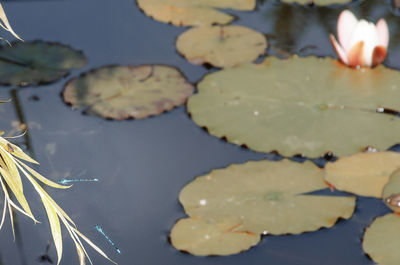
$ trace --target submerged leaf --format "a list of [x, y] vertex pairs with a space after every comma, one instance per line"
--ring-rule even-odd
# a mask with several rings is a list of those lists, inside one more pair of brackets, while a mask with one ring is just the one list
[[398, 251], [398, 247], [400, 243], [400, 217], [395, 214], [388, 214], [384, 216], [376, 218], [372, 224], [366, 230], [363, 241], [363, 248], [366, 253], [378, 264], [383, 265], [398, 265], [400, 258], [400, 252]]
[[388, 182], [390, 176], [394, 170], [400, 167], [400, 153], [392, 152], [378, 152], [374, 153], [360, 153], [347, 157], [340, 158], [334, 163], [327, 164], [325, 168], [325, 180], [339, 190], [349, 192], [363, 196], [371, 196], [381, 198], [384, 185]]
[[256, 151], [269, 152], [276, 150], [285, 156], [300, 154], [311, 157], [318, 157], [329, 151], [338, 156], [343, 156], [358, 152], [369, 145], [379, 149], [386, 149], [400, 141], [400, 119], [395, 115], [388, 114], [400, 109], [400, 72], [380, 66], [373, 69], [350, 69], [329, 58], [321, 59], [314, 57], [300, 58], [296, 57], [286, 60], [270, 57], [260, 64], [248, 64], [226, 69], [208, 75], [198, 84], [198, 93], [188, 100], [188, 109], [194, 121], [200, 126], [206, 127], [211, 134], [221, 138], [225, 136], [228, 141], [239, 145], [243, 144]]
[[178, 37], [176, 45], [178, 51], [182, 54], [193, 64], [200, 64], [209, 63], [218, 67], [229, 67], [254, 61], [260, 55], [264, 53], [267, 46], [267, 42], [263, 34], [246, 27], [240, 26], [210, 26], [206, 27], [199, 27], [188, 30]]
[[202, 256], [211, 255], [229, 255], [244, 251], [257, 244], [260, 240], [260, 235], [235, 230], [237, 224], [231, 221], [217, 223], [207, 222], [198, 219], [190, 218], [179, 220], [172, 229], [170, 236], [172, 245], [179, 250], [186, 251], [194, 255]]
[[16, 42], [11, 46], [1, 46], [0, 51], [0, 84], [5, 85], [16, 85], [21, 86], [32, 85], [36, 85], [53, 82], [68, 74], [71, 69], [83, 67], [86, 63], [86, 58], [81, 51], [75, 50], [68, 46], [57, 43], [46, 42], [42, 41], [34, 41], [32, 42]]
[[152, 115], [157, 115], [182, 104], [193, 94], [193, 87], [176, 68], [158, 65], [144, 65], [139, 67], [129, 66], [108, 66], [96, 69], [79, 77], [73, 79], [66, 84], [63, 94], [65, 102], [71, 104], [73, 108], [86, 108], [86, 112], [92, 113], [107, 118], [120, 120], [131, 118], [142, 119]]
[[167, 23], [171, 23], [177, 26], [196, 26], [216, 24], [226, 24], [232, 21], [234, 17], [225, 13], [218, 11], [217, 8], [228, 8], [238, 10], [253, 10], [256, 4], [256, 0], [176, 0], [137, 0], [139, 7], [149, 16], [161, 22]]
[[287, 160], [277, 162], [266, 161], [250, 162], [240, 165], [232, 165], [225, 169], [217, 169], [204, 176], [199, 177], [184, 187], [179, 196], [180, 201], [189, 216], [198, 218], [206, 222], [217, 223], [231, 223], [237, 225], [235, 231], [248, 232], [258, 234], [264, 233], [273, 234], [298, 234], [304, 232], [317, 230], [322, 227], [332, 227], [339, 217], [348, 218], [352, 215], [355, 205], [355, 197], [304, 195], [306, 193], [327, 188], [323, 180], [322, 170], [317, 167], [311, 162], [307, 161], [303, 164], [298, 163]]

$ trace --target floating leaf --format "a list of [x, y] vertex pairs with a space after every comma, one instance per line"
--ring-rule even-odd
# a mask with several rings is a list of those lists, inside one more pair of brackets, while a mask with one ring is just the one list
[[216, 24], [226, 24], [232, 21], [235, 17], [219, 11], [216, 9], [227, 9], [244, 10], [248, 11], [254, 9], [256, 4], [256, 0], [176, 0], [137, 0], [139, 7], [149, 16], [160, 22], [171, 23], [177, 26], [196, 26]]
[[197, 219], [189, 218], [179, 220], [172, 229], [170, 237], [172, 245], [179, 250], [186, 251], [194, 255], [202, 256], [211, 255], [228, 255], [235, 254], [248, 249], [257, 244], [260, 240], [260, 235], [239, 231], [235, 231], [236, 225], [230, 221], [218, 223], [212, 223]]
[[363, 196], [371, 196], [381, 198], [384, 185], [388, 182], [390, 176], [394, 170], [400, 167], [400, 153], [392, 152], [378, 152], [374, 153], [360, 153], [347, 157], [340, 158], [334, 163], [327, 164], [325, 168], [325, 180], [339, 190], [349, 192]]
[[297, 3], [302, 5], [311, 4], [311, 3], [315, 4], [319, 6], [323, 6], [335, 4], [345, 4], [350, 2], [353, 0], [281, 0], [282, 2], [289, 3]]
[[385, 186], [384, 187], [382, 193], [382, 197], [385, 201], [386, 205], [394, 211], [400, 213], [400, 167], [397, 167], [397, 168], [390, 176], [389, 180]]
[[6, 45], [0, 47], [0, 84], [5, 85], [17, 85], [21, 86], [32, 85], [36, 85], [53, 82], [68, 74], [71, 69], [83, 67], [86, 63], [86, 58], [81, 51], [74, 50], [70, 47], [61, 44], [41, 41], [35, 41], [31, 42], [15, 42], [10, 46]]
[[398, 265], [400, 258], [400, 253], [398, 250], [398, 246], [400, 243], [400, 217], [395, 214], [388, 214], [384, 216], [376, 218], [369, 228], [368, 227], [364, 235], [363, 246], [364, 251], [377, 263], [381, 265]]
[[193, 64], [200, 64], [209, 63], [218, 67], [228, 67], [250, 62], [254, 61], [260, 55], [264, 53], [267, 46], [267, 42], [264, 36], [260, 33], [246, 27], [240, 26], [209, 26], [205, 27], [192, 28], [178, 37], [176, 45], [178, 51], [182, 54]]
[[400, 73], [382, 66], [372, 69], [363, 68], [358, 70], [346, 67], [329, 58], [321, 59], [314, 57], [301, 58], [295, 57], [284, 61], [270, 56], [262, 64], [248, 64], [226, 69], [208, 75], [198, 84], [198, 93], [188, 100], [188, 109], [197, 125], [206, 127], [211, 134], [220, 137], [225, 136], [228, 141], [239, 145], [243, 144], [256, 151], [267, 152], [277, 150], [286, 157], [299, 153], [311, 157], [318, 157], [330, 150], [339, 157], [357, 152], [368, 146], [373, 146], [379, 149], [385, 149], [400, 141], [400, 118], [386, 113], [398, 114], [396, 110], [400, 110]]
[[129, 66], [107, 66], [97, 69], [73, 79], [66, 84], [63, 94], [65, 102], [71, 104], [73, 108], [85, 108], [87, 112], [92, 113], [107, 118], [120, 120], [129, 118], [142, 119], [152, 115], [157, 115], [163, 112], [171, 109], [184, 103], [193, 93], [193, 87], [176, 68], [158, 65], [145, 65], [137, 67]]
[[235, 231], [239, 231], [259, 234], [263, 233], [278, 234], [297, 234], [308, 231], [314, 231], [322, 227], [332, 227], [339, 217], [348, 218], [352, 215], [355, 205], [355, 198], [351, 197], [304, 195], [306, 193], [326, 188], [328, 186], [323, 182], [323, 171], [309, 161], [302, 164], [286, 160], [278, 162], [266, 161], [250, 162], [240, 165], [232, 165], [225, 169], [217, 169], [204, 176], [198, 177], [181, 190], [179, 199], [187, 214], [209, 223], [224, 223], [235, 224]]

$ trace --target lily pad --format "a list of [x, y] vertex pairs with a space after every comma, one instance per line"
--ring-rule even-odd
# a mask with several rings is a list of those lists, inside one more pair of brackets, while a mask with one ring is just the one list
[[186, 251], [194, 255], [202, 256], [211, 255], [228, 255], [235, 254], [248, 249], [257, 244], [260, 240], [260, 235], [235, 230], [237, 224], [230, 221], [218, 223], [212, 223], [197, 219], [188, 218], [179, 220], [172, 229], [170, 237], [172, 245], [179, 250]]
[[64, 76], [68, 75], [70, 70], [76, 68], [80, 68], [86, 65], [87, 60], [82, 51], [79, 51], [63, 44], [48, 42], [38, 40], [31, 42], [15, 42], [10, 46], [0, 46], [0, 85], [15, 85], [19, 86], [36, 85], [53, 82]]
[[394, 211], [400, 213], [400, 171], [399, 166], [391, 175], [388, 182], [385, 186], [382, 193], [382, 196], [387, 206], [393, 210]]
[[256, 4], [256, 0], [178, 0], [137, 0], [139, 7], [149, 16], [160, 22], [171, 23], [177, 26], [196, 26], [216, 24], [227, 24], [233, 20], [234, 16], [221, 12], [216, 9], [231, 9], [248, 11], [254, 9]]
[[157, 115], [169, 110], [186, 102], [187, 98], [191, 96], [193, 92], [193, 87], [177, 69], [172, 67], [159, 65], [144, 65], [139, 67], [129, 66], [106, 66], [91, 71], [69, 81], [66, 85], [64, 89], [63, 95], [65, 102], [71, 104], [73, 108], [85, 108], [85, 112], [97, 115], [106, 118], [120, 120], [131, 118], [142, 119], [153, 115]]
[[184, 187], [179, 196], [180, 201], [188, 215], [210, 223], [220, 223], [228, 222], [235, 225], [235, 231], [247, 232], [257, 234], [298, 234], [304, 232], [317, 230], [322, 227], [332, 227], [340, 217], [348, 218], [352, 215], [355, 205], [355, 198], [350, 197], [303, 195], [306, 193], [327, 188], [323, 180], [323, 172], [309, 160], [302, 164], [290, 161], [285, 159], [279, 162], [266, 161], [250, 162], [239, 165], [232, 165], [225, 169], [217, 169], [204, 176], [199, 177]]
[[400, 153], [392, 152], [378, 152], [374, 153], [360, 153], [347, 157], [340, 158], [334, 163], [327, 164], [325, 168], [325, 180], [331, 184], [337, 189], [363, 196], [369, 196], [381, 198], [383, 188], [388, 181], [390, 176], [396, 169], [400, 167]]
[[193, 64], [200, 64], [209, 63], [218, 67], [229, 67], [254, 61], [259, 56], [264, 53], [267, 46], [267, 42], [263, 34], [246, 27], [240, 26], [209, 26], [205, 27], [192, 28], [178, 37], [176, 45], [178, 51], [182, 54]]
[[364, 235], [363, 246], [364, 251], [378, 264], [383, 265], [398, 265], [400, 260], [400, 252], [398, 251], [398, 247], [400, 243], [400, 217], [395, 214], [388, 214], [384, 216], [376, 218], [369, 228], [368, 227]]
[[280, 0], [283, 2], [292, 4], [293, 3], [297, 3], [302, 5], [311, 4], [311, 3], [315, 4], [319, 6], [323, 6], [335, 4], [346, 4], [351, 2], [353, 0]]
[[383, 150], [400, 141], [400, 119], [394, 115], [384, 113], [396, 113], [400, 108], [400, 73], [382, 66], [371, 69], [351, 69], [330, 58], [321, 59], [314, 57], [301, 58], [296, 57], [286, 60], [270, 57], [260, 64], [247, 64], [232, 68], [228, 68], [208, 75], [198, 84], [198, 93], [188, 100], [188, 109], [194, 121], [200, 126], [206, 127], [210, 134], [220, 137], [225, 137], [229, 142], [246, 146], [259, 152], [269, 152], [276, 150], [284, 156], [299, 154], [311, 157], [318, 157], [329, 151], [338, 156], [350, 155], [371, 146]]

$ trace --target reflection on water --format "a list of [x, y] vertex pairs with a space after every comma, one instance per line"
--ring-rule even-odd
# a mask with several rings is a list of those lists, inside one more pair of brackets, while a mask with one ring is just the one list
[[[28, 133], [14, 141], [27, 149], [28, 153], [41, 163], [37, 170], [57, 181], [63, 179], [102, 179], [95, 184], [76, 183], [68, 191], [48, 190], [77, 223], [80, 230], [120, 264], [236, 264], [328, 264], [374, 264], [361, 251], [360, 239], [364, 229], [374, 217], [388, 212], [381, 201], [363, 198], [359, 199], [356, 213], [350, 221], [340, 222], [333, 228], [297, 236], [268, 236], [256, 247], [245, 253], [227, 257], [200, 258], [180, 253], [168, 243], [169, 230], [184, 214], [177, 200], [180, 189], [196, 176], [230, 164], [266, 158], [276, 160], [281, 158], [274, 154], [262, 154], [232, 145], [209, 135], [193, 123], [182, 107], [160, 116], [144, 120], [115, 122], [81, 114], [62, 103], [60, 94], [66, 79], [45, 86], [20, 89], [5, 87], [0, 90], [0, 99], [12, 98], [12, 104], [0, 104], [0, 129], [10, 131], [12, 120], [28, 126]], [[6, 1], [4, 5], [14, 29], [26, 40], [40, 39], [61, 42], [85, 51], [89, 59], [88, 68], [71, 71], [74, 77], [86, 70], [108, 64], [169, 64], [180, 68], [192, 83], [199, 81], [205, 73], [217, 70], [192, 65], [176, 53], [174, 43], [177, 36], [186, 29], [157, 22], [141, 13], [132, 0], [109, 1], [105, 0], [87, 0], [83, 1]], [[400, 69], [400, 49], [399, 12], [392, 9], [390, 1], [376, 0], [354, 1], [346, 6], [325, 7], [290, 5], [271, 0], [260, 1], [256, 12], [229, 11], [239, 17], [233, 24], [246, 25], [267, 35], [269, 39], [268, 55], [286, 57], [293, 53], [302, 55], [335, 56], [328, 37], [329, 33], [336, 33], [336, 18], [344, 8], [349, 8], [358, 16], [374, 21], [381, 17], [386, 19], [390, 28], [391, 36], [386, 66]], [[27, 187], [26, 191], [34, 212], [42, 223], [34, 226], [25, 216], [17, 215], [17, 238], [14, 244], [9, 221], [0, 232], [0, 265], [17, 265], [50, 263], [56, 259], [55, 249], [46, 247], [52, 241], [47, 219], [33, 190]], [[78, 264], [78, 258], [71, 242], [65, 240], [62, 264]], [[110, 244], [93, 228], [96, 223], [100, 224], [124, 252], [118, 256]], [[109, 263], [91, 250], [91, 257], [96, 265]], [[332, 157], [328, 155], [324, 158], [315, 159], [321, 166]], [[55, 143], [56, 148], [49, 151], [47, 143]], [[77, 172], [85, 172], [83, 176], [73, 176]], [[295, 157], [294, 160], [303, 161], [304, 157]]]

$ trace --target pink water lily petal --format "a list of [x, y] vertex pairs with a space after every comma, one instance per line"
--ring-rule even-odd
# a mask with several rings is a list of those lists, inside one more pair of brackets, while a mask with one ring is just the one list
[[351, 38], [350, 46], [351, 44], [351, 49], [357, 44], [361, 41], [363, 41], [363, 65], [360, 66], [371, 66], [372, 62], [372, 56], [374, 48], [379, 44], [379, 42], [375, 24], [369, 22], [365, 20], [361, 19], [357, 24], [355, 29]]
[[331, 33], [330, 35], [330, 40], [335, 51], [339, 58], [343, 63], [347, 65], [348, 63], [348, 59], [346, 53], [336, 40], [336, 39]]
[[383, 62], [385, 59], [387, 53], [387, 49], [385, 47], [381, 46], [377, 46], [374, 50], [373, 52], [372, 59], [372, 65], [370, 66], [375, 66]]
[[348, 54], [348, 61], [349, 61], [348, 65], [352, 67], [362, 66], [365, 64], [364, 59], [364, 43], [362, 40], [355, 45], [353, 46]]
[[353, 32], [358, 22], [357, 18], [355, 17], [353, 13], [348, 10], [343, 10], [345, 11], [342, 11], [338, 19], [337, 28], [338, 39], [345, 52], [347, 53], [349, 52], [351, 48], [350, 43]]
[[379, 45], [380, 45], [387, 49], [389, 42], [389, 31], [388, 26], [385, 20], [386, 19], [381, 19], [377, 22], [376, 27], [376, 28], [379, 40]]

